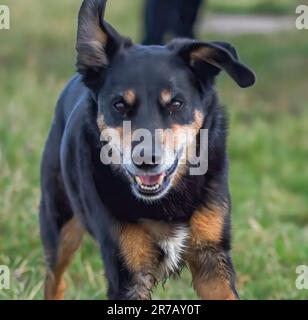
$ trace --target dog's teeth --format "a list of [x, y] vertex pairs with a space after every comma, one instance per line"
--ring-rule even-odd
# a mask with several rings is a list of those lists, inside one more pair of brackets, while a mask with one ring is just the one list
[[159, 189], [160, 185], [156, 184], [158, 185], [150, 186], [146, 186], [142, 184], [140, 186], [143, 190], [150, 191], [154, 191], [158, 189]]
[[155, 191], [159, 189], [164, 178], [164, 175], [162, 175], [159, 180], [159, 183], [158, 183], [154, 185], [145, 185], [143, 184], [141, 179], [139, 178], [141, 177], [135, 176], [135, 179], [140, 188], [147, 191]]
[[137, 175], [135, 178], [137, 183], [141, 186], [142, 186], [142, 181], [141, 180]]

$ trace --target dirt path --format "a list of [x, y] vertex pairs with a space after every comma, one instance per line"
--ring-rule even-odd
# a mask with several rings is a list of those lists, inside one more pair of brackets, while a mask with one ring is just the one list
[[211, 15], [207, 16], [201, 26], [202, 31], [217, 33], [230, 34], [260, 33], [272, 33], [291, 30], [295, 28], [295, 17], [289, 16], [273, 16], [251, 15]]

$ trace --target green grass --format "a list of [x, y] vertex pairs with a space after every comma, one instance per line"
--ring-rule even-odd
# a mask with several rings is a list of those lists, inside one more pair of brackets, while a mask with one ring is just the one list
[[[308, 55], [307, 32], [290, 33], [265, 36], [240, 36], [224, 38], [213, 35], [204, 35], [204, 39], [229, 40], [237, 46], [243, 60], [257, 70], [258, 82], [254, 88], [242, 91], [225, 75], [220, 78], [218, 85], [222, 100], [228, 107], [230, 115], [230, 129], [229, 148], [231, 169], [230, 180], [233, 203], [233, 255], [238, 275], [238, 286], [242, 299], [308, 299], [308, 290], [300, 291], [295, 288], [296, 265], [308, 264], [308, 141], [308, 98], [307, 81]], [[74, 49], [76, 18], [79, 1], [1, 0], [10, 6], [12, 14], [12, 30], [0, 32], [0, 194], [0, 264], [7, 264], [12, 270], [12, 289], [8, 291], [0, 290], [0, 299], [41, 299], [44, 274], [44, 264], [38, 229], [39, 175], [39, 163], [44, 143], [52, 118], [55, 102], [66, 81], [74, 71]], [[106, 289], [99, 252], [93, 241], [88, 236], [66, 277], [69, 285], [67, 299], [104, 299]], [[141, 1], [115, 0], [109, 5], [108, 18], [121, 31], [138, 39], [140, 32], [139, 22]], [[195, 298], [189, 274], [185, 271], [182, 278], [168, 281], [164, 289], [159, 286], [153, 298]]]

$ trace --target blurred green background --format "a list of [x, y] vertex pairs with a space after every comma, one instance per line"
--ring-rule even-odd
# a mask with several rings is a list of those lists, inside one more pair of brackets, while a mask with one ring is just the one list
[[[239, 50], [242, 60], [253, 68], [258, 76], [257, 86], [247, 90], [240, 90], [225, 74], [219, 78], [218, 87], [223, 103], [227, 105], [230, 115], [229, 153], [231, 159], [230, 180], [233, 203], [233, 256], [238, 275], [238, 288], [242, 299], [308, 299], [308, 291], [295, 289], [296, 265], [308, 264], [308, 114], [308, 31], [298, 31], [294, 30], [272, 34], [226, 35], [211, 34], [204, 30], [199, 32], [199, 38], [206, 40], [225, 40], [233, 43]], [[7, 4], [11, 10], [11, 31], [0, 31], [0, 265], [8, 265], [11, 269], [11, 290], [0, 290], [0, 299], [41, 299], [44, 276], [44, 260], [39, 238], [38, 222], [39, 184], [39, 164], [42, 151], [52, 118], [56, 100], [67, 80], [74, 73], [76, 19], [81, 0], [1, 0], [1, 4]], [[98, 299], [105, 298], [106, 289], [99, 252], [94, 242], [88, 237], [66, 276], [68, 284], [67, 299]], [[262, 0], [212, 0], [206, 13], [258, 13], [295, 16], [295, 0], [268, 1]], [[120, 32], [133, 37], [137, 42], [141, 36], [142, 0], [111, 0], [108, 5], [107, 18]], [[172, 279], [155, 291], [154, 298], [171, 299], [196, 298], [191, 286], [190, 274], [186, 270], [181, 279]]]

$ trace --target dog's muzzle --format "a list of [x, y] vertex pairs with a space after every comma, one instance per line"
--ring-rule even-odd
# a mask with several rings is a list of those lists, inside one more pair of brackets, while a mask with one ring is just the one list
[[125, 167], [127, 173], [131, 181], [133, 191], [136, 196], [145, 200], [151, 200], [149, 201], [157, 200], [165, 195], [169, 190], [171, 188], [172, 180], [178, 167], [180, 158], [178, 154], [170, 165], [170, 159], [168, 163], [158, 164], [131, 164]]

